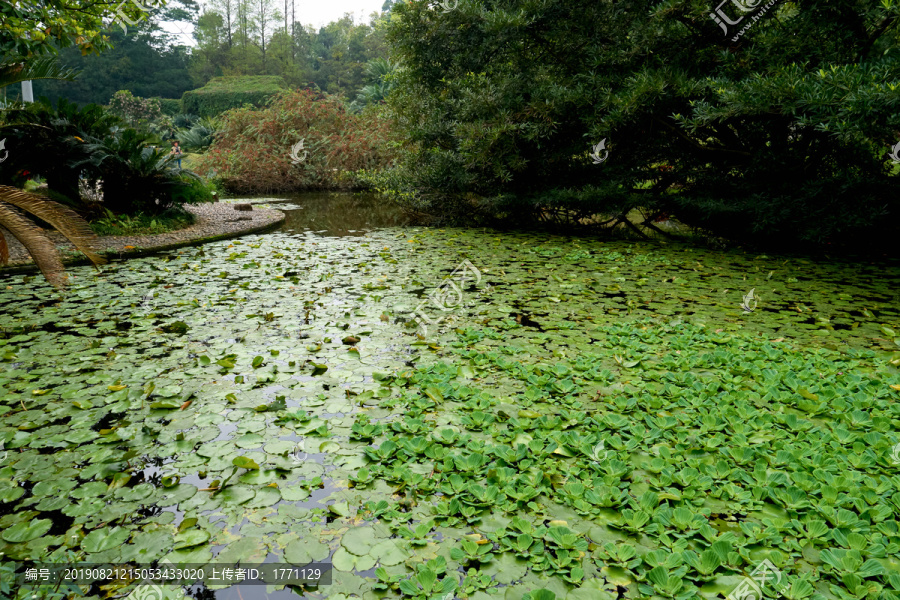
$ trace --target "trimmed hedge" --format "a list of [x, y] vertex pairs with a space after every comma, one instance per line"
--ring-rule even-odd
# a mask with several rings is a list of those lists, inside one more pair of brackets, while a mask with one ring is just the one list
[[153, 98], [159, 101], [162, 114], [169, 116], [174, 116], [181, 113], [181, 100], [177, 99], [161, 98]]
[[282, 77], [276, 76], [229, 76], [213, 78], [202, 88], [185, 92], [182, 97], [181, 106], [183, 112], [205, 117], [216, 116], [229, 109], [240, 108], [247, 103], [260, 108], [265, 105], [266, 101], [277, 93], [284, 90], [286, 86]]

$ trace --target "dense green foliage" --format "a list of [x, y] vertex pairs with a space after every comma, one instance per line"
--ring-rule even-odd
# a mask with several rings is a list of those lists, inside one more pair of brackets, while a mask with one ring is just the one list
[[195, 114], [202, 117], [215, 116], [230, 109], [239, 108], [247, 104], [259, 107], [285, 87], [284, 81], [281, 77], [273, 76], [236, 76], [234, 77], [218, 77], [211, 80], [202, 88], [185, 92], [182, 98], [182, 111], [186, 113]]
[[[283, 20], [280, 27], [266, 30], [264, 39], [252, 21], [242, 31], [234, 13], [230, 29], [219, 11], [225, 10], [218, 4], [199, 17], [184, 11], [178, 15], [184, 24], [178, 28], [196, 33], [197, 46], [188, 48], [160, 27], [159, 21], [164, 15], [153, 15], [128, 28], [127, 34], [115, 27], [106, 32], [113, 46], [99, 55], [82, 56], [74, 47], [60, 50], [60, 62], [86, 71], [91, 75], [72, 82], [36, 82], [35, 95], [45, 95], [54, 101], [61, 96], [81, 104], [90, 103], [105, 104], [116, 91], [126, 89], [138, 96], [180, 100], [184, 92], [202, 87], [214, 77], [267, 75], [282, 77], [288, 86], [316, 88], [352, 99], [367, 82], [367, 63], [372, 59], [388, 57], [384, 39], [384, 25], [388, 16], [379, 16], [369, 24], [355, 24], [349, 15], [318, 30], [295, 21], [287, 24], [291, 35], [285, 35]], [[242, 11], [255, 11], [260, 3], [245, 3]], [[182, 112], [181, 108], [163, 107], [166, 114]], [[266, 48], [265, 66], [260, 46], [264, 44]], [[234, 10], [236, 1], [228, 0]]]
[[65, 48], [59, 51], [59, 63], [80, 68], [85, 75], [71, 82], [38, 81], [34, 83], [35, 96], [46, 96], [54, 102], [61, 96], [82, 105], [90, 103], [105, 105], [118, 90], [130, 90], [135, 96], [179, 99], [184, 92], [196, 87], [188, 72], [190, 53], [188, 48], [177, 45], [153, 29], [154, 25], [148, 18], [130, 28], [127, 34], [116, 26], [107, 32], [114, 46], [98, 55], [90, 54], [83, 56], [75, 48]]
[[[113, 21], [120, 13], [133, 22], [145, 17], [145, 11], [135, 3], [91, 2], [75, 7], [62, 0], [44, 0], [40, 2], [28, 2], [21, 0], [14, 1], [0, 3], [0, 57], [16, 56], [29, 59], [37, 55], [56, 53], [60, 47], [76, 46], [82, 53], [96, 52], [110, 47], [109, 38], [105, 34], [104, 22]], [[147, 0], [141, 4], [151, 9], [164, 6], [167, 0]]]
[[206, 154], [197, 158], [194, 168], [203, 175], [212, 176], [231, 192], [254, 193], [306, 189], [339, 189], [355, 186], [355, 180], [350, 173], [358, 170], [381, 168], [390, 165], [394, 152], [388, 121], [374, 108], [360, 115], [350, 113], [341, 99], [305, 90], [281, 92], [263, 109], [242, 108], [222, 114], [214, 142]]
[[76, 168], [88, 167], [96, 179], [101, 181], [104, 208], [115, 213], [137, 213], [156, 214], [164, 212], [178, 203], [179, 193], [183, 194], [188, 185], [185, 178], [192, 175], [189, 171], [176, 167], [172, 156], [167, 149], [150, 148], [146, 146], [149, 136], [128, 128], [120, 134], [92, 140], [84, 146], [90, 157], [75, 164]]
[[162, 115], [160, 103], [157, 99], [134, 96], [130, 91], [120, 90], [110, 99], [108, 111], [112, 114], [118, 116], [132, 127], [146, 126], [150, 122], [159, 119]]
[[[43, 99], [36, 103], [6, 111], [4, 115], [5, 123], [0, 126], [0, 139], [5, 139], [9, 154], [0, 167], [0, 184], [22, 186], [31, 178], [39, 176], [47, 182], [50, 196], [85, 214], [106, 210], [116, 213], [135, 213], [158, 214], [177, 204], [211, 198], [208, 191], [191, 192], [195, 186], [189, 181], [198, 177], [189, 171], [175, 168], [167, 148], [158, 150], [148, 147], [154, 136], [147, 132], [122, 127], [121, 119], [98, 105], [90, 104], [82, 108], [61, 98], [54, 107]], [[102, 205], [96, 206], [92, 198], [84, 196], [82, 186], [93, 187], [98, 183], [103, 196]], [[140, 121], [142, 99], [129, 98], [129, 94], [122, 99], [128, 101], [119, 108], [138, 107], [136, 113], [123, 111]]]
[[0, 184], [22, 186], [29, 177], [39, 175], [46, 180], [53, 198], [77, 209], [81, 204], [79, 198], [79, 177], [82, 171], [73, 165], [90, 157], [85, 147], [85, 139], [110, 137], [114, 127], [122, 125], [121, 120], [97, 105], [90, 105], [80, 108], [74, 103], [61, 99], [54, 106], [43, 99], [30, 105], [9, 110], [4, 113], [5, 124], [0, 129], [0, 138], [5, 138], [9, 156], [0, 166]]
[[191, 213], [179, 208], [169, 210], [157, 215], [149, 215], [139, 212], [133, 215], [108, 213], [106, 216], [93, 220], [91, 227], [96, 234], [103, 236], [148, 235], [158, 234], [185, 228], [195, 222], [195, 218]]
[[182, 148], [186, 151], [204, 151], [212, 144], [219, 130], [220, 126], [218, 120], [213, 118], [204, 118], [197, 120], [178, 132], [176, 136]]
[[[204, 82], [215, 76], [228, 75], [277, 75], [283, 77], [287, 84], [294, 87], [317, 87], [325, 92], [353, 97], [364, 84], [366, 63], [375, 58], [387, 58], [384, 30], [389, 15], [373, 14], [370, 24], [356, 24], [350, 14], [317, 30], [310, 26], [304, 26], [294, 14], [294, 0], [288, 7], [288, 19], [279, 8], [280, 2], [268, 0], [246, 3], [239, 0], [215, 0], [197, 23], [196, 32], [198, 44], [192, 55], [191, 72], [196, 82]], [[268, 29], [259, 26], [268, 22]]]
[[[825, 0], [778, 4], [735, 43], [722, 40], [722, 30], [709, 18], [714, 6], [701, 0], [600, 2], [551, 0], [479, 3], [462, 0], [454, 11], [435, 11], [422, 2], [395, 6], [388, 37], [403, 64], [391, 102], [402, 131], [412, 144], [402, 175], [406, 191], [416, 191], [417, 206], [444, 213], [451, 207], [514, 219], [532, 219], [553, 210], [613, 217], [634, 206], [672, 213], [684, 221], [743, 238], [821, 242], [896, 235], [898, 183], [887, 155], [900, 127], [900, 4], [853, 1], [837, 7]], [[589, 154], [603, 142], [598, 154], [598, 165]]]
[[161, 113], [164, 115], [173, 117], [183, 112], [181, 106], [181, 101], [179, 100], [168, 98], [151, 98], [159, 102]]

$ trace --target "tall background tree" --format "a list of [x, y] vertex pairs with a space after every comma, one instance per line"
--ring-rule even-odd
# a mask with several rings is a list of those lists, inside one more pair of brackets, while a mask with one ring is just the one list
[[888, 236], [897, 227], [898, 179], [888, 153], [900, 128], [900, 5], [890, 2], [812, 0], [804, 3], [783, 2], [760, 14], [749, 11], [741, 24], [753, 23], [741, 36], [736, 26], [727, 37], [709, 15], [716, 7], [705, 0], [595, 2], [591, 0], [499, 0], [486, 3], [462, 0], [453, 11], [436, 10], [423, 2], [394, 5], [388, 38], [402, 66], [389, 103], [411, 145], [404, 172], [408, 188], [439, 212], [455, 205], [469, 211], [476, 201], [491, 214], [531, 219], [555, 210], [582, 216], [620, 216], [638, 205], [655, 214], [672, 211], [684, 220], [734, 236], [819, 242]]
[[[366, 72], [369, 61], [389, 56], [384, 34], [389, 14], [374, 14], [368, 24], [355, 22], [349, 14], [334, 22], [317, 29], [294, 20], [297, 8], [291, 0], [211, 0], [201, 13], [194, 0], [185, 0], [148, 14], [125, 32], [119, 27], [109, 28], [104, 35], [113, 46], [99, 55], [82, 55], [78, 47], [61, 48], [59, 57], [63, 62], [90, 72], [92, 77], [72, 84], [52, 82], [35, 84], [36, 96], [45, 95], [53, 101], [61, 97], [78, 102], [106, 104], [115, 92], [126, 89], [141, 97], [180, 98], [185, 91], [201, 87], [214, 77], [226, 75], [278, 75], [293, 87], [315, 87], [353, 99], [367, 82]], [[183, 31], [192, 33], [195, 43], [191, 46], [168, 31], [174, 28], [168, 24], [174, 24]]]

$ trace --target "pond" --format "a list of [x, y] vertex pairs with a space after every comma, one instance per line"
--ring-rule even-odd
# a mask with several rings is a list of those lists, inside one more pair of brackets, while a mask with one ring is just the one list
[[[334, 598], [562, 598], [723, 597], [763, 564], [772, 566], [790, 597], [859, 597], [864, 589], [900, 590], [899, 404], [900, 305], [897, 262], [852, 262], [707, 250], [676, 243], [611, 241], [528, 232], [412, 227], [383, 199], [362, 196], [314, 194], [270, 202], [288, 213], [282, 230], [110, 264], [101, 270], [73, 267], [69, 290], [60, 295], [37, 276], [0, 276], [0, 552], [12, 561], [39, 567], [76, 563], [190, 566], [321, 565], [331, 584], [292, 586], [215, 583], [134, 587], [131, 576], [82, 585], [68, 597], [237, 599]], [[26, 588], [41, 598], [56, 598], [47, 586]]]

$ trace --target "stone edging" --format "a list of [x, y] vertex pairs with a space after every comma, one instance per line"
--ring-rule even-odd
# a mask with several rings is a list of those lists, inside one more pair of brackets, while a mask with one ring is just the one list
[[[262, 216], [264, 221], [252, 224], [248, 227], [211, 235], [203, 235], [174, 242], [123, 249], [108, 248], [103, 250], [97, 252], [109, 261], [140, 257], [184, 247], [239, 237], [256, 233], [267, 232], [279, 226], [285, 221], [286, 217], [283, 212], [273, 209], [253, 208], [254, 213], [269, 213]], [[37, 266], [30, 260], [26, 263], [20, 263], [4, 266], [0, 265], [0, 275], [11, 274], [37, 272]], [[90, 260], [79, 252], [77, 257], [63, 256], [63, 263], [67, 266], [73, 266], [91, 264]], [[196, 227], [210, 218], [202, 214], [197, 214], [197, 222], [188, 228]], [[103, 236], [100, 241], [108, 244], [110, 240], [125, 238], [130, 236]], [[168, 236], [175, 231], [142, 237], [151, 238]]]

